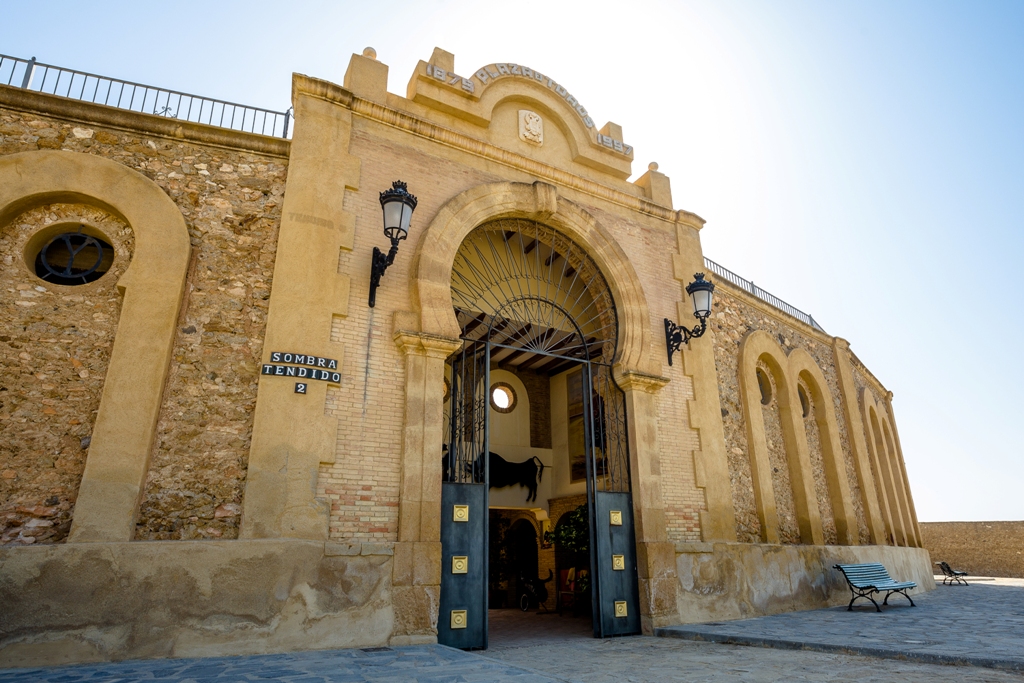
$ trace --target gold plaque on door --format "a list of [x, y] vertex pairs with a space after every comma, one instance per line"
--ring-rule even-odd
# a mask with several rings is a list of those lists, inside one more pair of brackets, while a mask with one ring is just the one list
[[612, 566], [613, 570], [625, 570], [625, 564], [624, 555], [612, 555]]
[[469, 518], [469, 505], [453, 505], [453, 522], [468, 522]]
[[452, 556], [452, 565], [451, 570], [452, 574], [466, 574], [468, 571], [468, 556]]
[[616, 618], [626, 618], [628, 615], [627, 601], [614, 601], [614, 614]]
[[615, 526], [622, 526], [622, 515], [621, 511], [617, 510], [610, 510], [610, 525]]
[[467, 610], [452, 610], [450, 614], [450, 629], [463, 629], [467, 628], [468, 617], [467, 616]]

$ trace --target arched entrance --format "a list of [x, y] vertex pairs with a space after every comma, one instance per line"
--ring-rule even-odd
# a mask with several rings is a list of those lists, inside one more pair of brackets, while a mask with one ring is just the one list
[[[588, 568], [594, 635], [600, 637], [641, 632], [625, 397], [611, 375], [619, 340], [619, 323], [613, 294], [601, 271], [585, 250], [561, 232], [533, 220], [507, 218], [487, 222], [470, 232], [459, 246], [451, 272], [451, 300], [460, 328], [461, 347], [447, 360], [441, 522], [442, 568], [438, 641], [460, 648], [487, 647], [489, 489], [518, 486], [527, 490], [527, 502], [545, 513], [548, 502], [536, 494], [548, 467], [553, 493], [578, 494], [587, 504], [590, 532]], [[552, 440], [549, 463], [544, 461], [543, 448], [530, 457], [510, 443], [503, 454], [492, 439], [492, 422], [510, 407], [513, 392], [502, 398], [493, 393], [502, 388], [492, 383], [492, 370], [527, 378], [541, 393], [548, 382], [551, 429], [561, 434]], [[546, 416], [531, 414], [530, 426]]]

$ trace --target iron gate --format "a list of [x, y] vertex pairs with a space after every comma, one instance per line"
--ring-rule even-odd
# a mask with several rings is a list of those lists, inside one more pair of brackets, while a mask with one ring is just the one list
[[487, 648], [488, 567], [489, 397], [491, 364], [543, 373], [551, 377], [579, 367], [583, 375], [584, 449], [590, 534], [591, 590], [595, 637], [640, 633], [639, 600], [624, 395], [612, 378], [611, 366], [617, 343], [617, 318], [610, 290], [598, 267], [580, 247], [560, 233], [532, 221], [505, 219], [482, 225], [467, 236], [457, 254], [452, 273], [453, 305], [462, 330], [463, 347], [448, 359], [442, 492], [442, 571], [438, 639], [443, 644], [461, 648]]
[[439, 643], [463, 649], [487, 647], [488, 569], [488, 491], [487, 454], [489, 450], [488, 417], [488, 394], [490, 370], [489, 343], [467, 343], [449, 359], [450, 374], [446, 418], [446, 445], [443, 451], [441, 513], [442, 570], [438, 638]]

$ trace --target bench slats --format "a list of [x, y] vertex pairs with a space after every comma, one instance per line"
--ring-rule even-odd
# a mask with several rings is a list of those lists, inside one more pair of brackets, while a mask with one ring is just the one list
[[853, 602], [860, 597], [864, 597], [874, 602], [877, 610], [881, 611], [870, 594], [881, 591], [886, 593], [884, 604], [887, 604], [888, 597], [894, 592], [900, 593], [909, 599], [913, 607], [913, 602], [905, 592], [910, 589], [915, 588], [917, 584], [913, 582], [898, 582], [893, 579], [881, 563], [864, 563], [860, 564], [842, 565], [838, 564], [833, 566], [842, 572], [855, 596], [847, 609], [852, 609]]

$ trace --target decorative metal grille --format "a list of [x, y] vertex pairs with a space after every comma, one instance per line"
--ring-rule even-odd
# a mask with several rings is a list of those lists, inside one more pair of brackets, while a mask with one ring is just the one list
[[487, 345], [484, 341], [466, 344], [448, 359], [446, 371], [450, 373], [450, 387], [448, 400], [445, 404], [445, 434], [442, 464], [442, 481], [455, 483], [485, 483], [484, 460], [488, 451], [487, 418], [489, 407], [489, 375]]
[[598, 267], [579, 245], [552, 229], [529, 220], [504, 219], [482, 225], [467, 236], [454, 259], [451, 282], [453, 305], [461, 325], [464, 347], [448, 359], [451, 390], [445, 406], [446, 418], [444, 481], [464, 483], [484, 483], [489, 401], [489, 369], [493, 365], [514, 371], [528, 371], [553, 376], [582, 365], [584, 376], [584, 404], [587, 474], [593, 491], [629, 492], [629, 468], [624, 394], [614, 381], [611, 369], [617, 343], [617, 317], [610, 289]]
[[586, 360], [610, 364], [613, 360], [617, 336], [617, 319], [610, 290], [599, 269], [582, 248], [561, 234], [536, 222], [517, 219], [503, 219], [482, 225], [467, 236], [458, 252], [453, 265], [451, 285], [453, 303], [465, 340], [470, 341], [490, 340], [493, 360], [501, 366], [555, 375], [571, 367], [574, 361]]
[[592, 421], [589, 432], [592, 436], [589, 449], [592, 468], [589, 474], [594, 491], [623, 492], [630, 491], [625, 405], [624, 393], [614, 382], [610, 366], [592, 363], [588, 365], [590, 373], [591, 394], [589, 415]]

